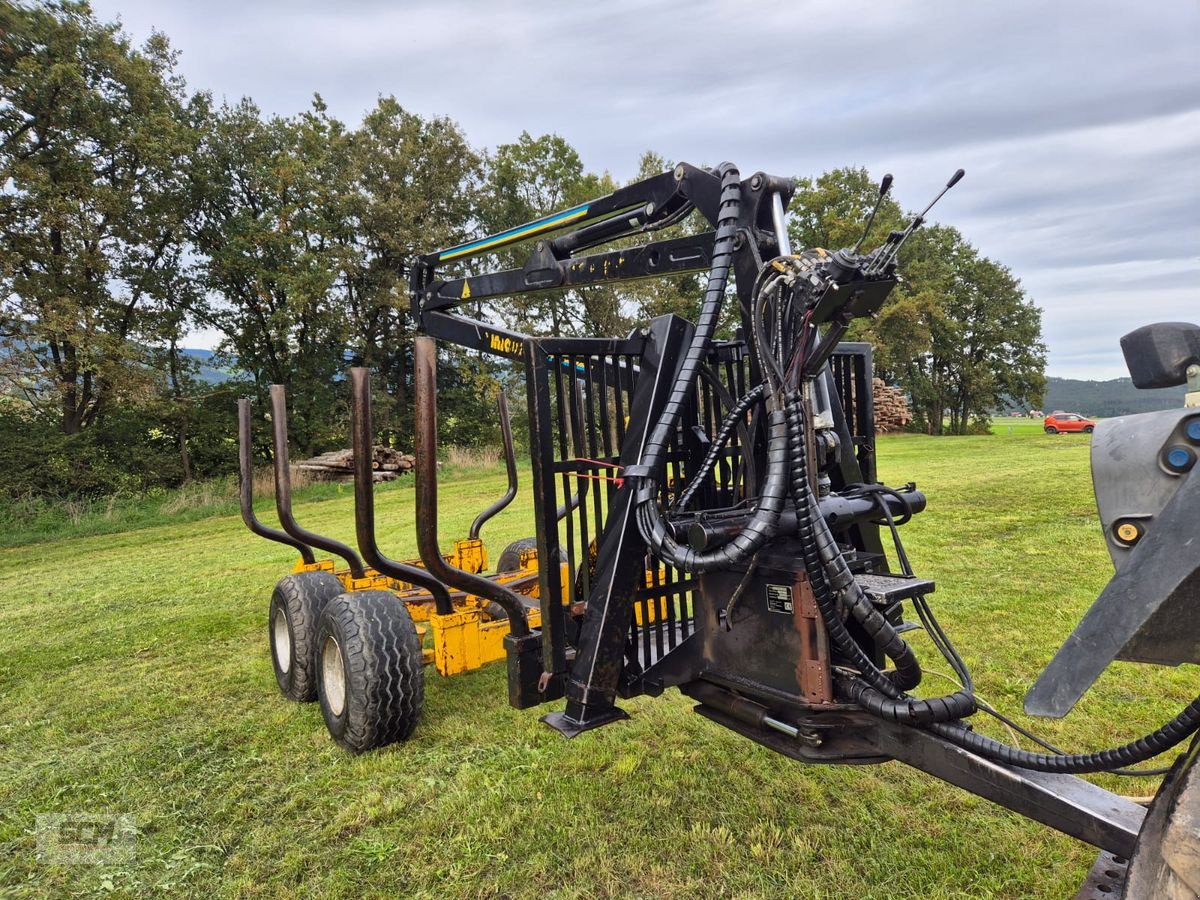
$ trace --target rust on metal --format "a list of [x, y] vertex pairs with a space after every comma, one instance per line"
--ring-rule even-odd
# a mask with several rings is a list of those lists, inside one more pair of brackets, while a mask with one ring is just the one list
[[800, 656], [795, 667], [801, 694], [808, 702], [816, 704], [829, 704], [833, 702], [833, 694], [829, 650], [827, 634], [806, 573], [802, 571], [795, 574], [794, 591], [793, 624], [800, 637]]
[[499, 604], [507, 613], [512, 635], [519, 637], [531, 634], [525, 607], [518, 595], [506, 587], [487, 578], [455, 568], [447, 563], [438, 548], [437, 529], [438, 519], [436, 361], [436, 344], [428, 335], [416, 338], [414, 358], [414, 387], [416, 454], [416, 510], [418, 546], [421, 559], [429, 573], [448, 585]]
[[371, 452], [373, 432], [371, 414], [369, 371], [364, 368], [351, 368], [352, 418], [352, 436], [354, 479], [356, 536], [360, 551], [375, 570], [391, 578], [418, 586], [429, 592], [439, 613], [448, 616], [455, 611], [445, 584], [421, 568], [392, 560], [383, 555], [377, 546], [374, 523], [374, 495]]
[[353, 578], [360, 579], [366, 577], [366, 571], [362, 561], [352, 548], [341, 542], [302, 528], [296, 521], [292, 512], [286, 400], [286, 393], [283, 385], [275, 384], [270, 387], [274, 450], [275, 492], [277, 512], [284, 530], [295, 539], [341, 558], [346, 562]]

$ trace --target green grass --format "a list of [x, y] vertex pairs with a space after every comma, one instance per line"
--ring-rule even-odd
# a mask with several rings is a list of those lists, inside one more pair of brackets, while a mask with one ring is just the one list
[[[430, 673], [424, 720], [411, 742], [354, 759], [331, 744], [315, 706], [287, 703], [277, 693], [268, 658], [265, 623], [270, 588], [293, 562], [287, 549], [252, 538], [233, 514], [0, 549], [0, 895], [24, 896], [669, 897], [942, 897], [1059, 898], [1073, 895], [1095, 855], [1094, 850], [900, 765], [812, 768], [781, 758], [697, 716], [676, 692], [626, 703], [633, 719], [568, 742], [538, 722], [540, 712], [508, 709], [502, 664], [448, 680]], [[1086, 437], [1009, 433], [939, 439], [904, 435], [880, 440], [881, 476], [895, 484], [914, 478], [929, 495], [930, 509], [906, 527], [909, 552], [919, 573], [940, 582], [933, 604], [975, 673], [981, 694], [1004, 711], [1018, 711], [1023, 694], [1111, 574], [1090, 495]], [[1049, 739], [1079, 750], [1111, 745], [1145, 732], [1177, 712], [1195, 694], [1193, 671], [1115, 665], [1065, 722], [1036, 723]], [[61, 866], [36, 858], [35, 815], [78, 811], [133, 814], [139, 826], [136, 862], [110, 867]], [[464, 533], [475, 511], [501, 491], [504, 475], [499, 471], [454, 472], [443, 480], [441, 533], [445, 543]], [[398, 558], [415, 551], [410, 484], [382, 490], [378, 503], [383, 547]], [[348, 541], [352, 536], [351, 490], [333, 487], [298, 504], [300, 521]], [[519, 501], [485, 530], [493, 552], [532, 531], [527, 479]], [[1136, 794], [1152, 793], [1155, 784], [1106, 777], [1102, 784]], [[918, 649], [932, 668], [944, 669], [923, 641]]]

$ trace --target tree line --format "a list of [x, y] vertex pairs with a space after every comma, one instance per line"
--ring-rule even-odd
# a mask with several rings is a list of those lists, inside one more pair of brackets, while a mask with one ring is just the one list
[[[0, 3], [0, 441], [0, 483], [7, 493], [110, 493], [228, 472], [234, 467], [233, 408], [237, 395], [264, 398], [272, 382], [287, 386], [295, 447], [302, 454], [341, 445], [346, 433], [345, 366], [363, 364], [375, 371], [378, 423], [386, 439], [406, 447], [411, 435], [411, 348], [415, 324], [407, 294], [405, 262], [418, 253], [459, 243], [607, 193], [619, 185], [609, 173], [588, 172], [576, 150], [560, 136], [523, 134], [488, 151], [473, 147], [452, 118], [414, 115], [392, 96], [381, 97], [354, 128], [336, 119], [317, 95], [309, 109], [294, 116], [266, 115], [250, 100], [217, 105], [208, 93], [188, 91], [167, 36], [157, 33], [137, 47], [117, 24], [100, 21], [86, 3], [58, 0], [34, 5]], [[963, 432], [1002, 396], [1037, 396], [1044, 364], [1039, 314], [1007, 269], [981, 256], [955, 229], [932, 226], [908, 243], [903, 260], [909, 279], [864, 335], [876, 342], [879, 371], [911, 392], [923, 427]], [[565, 334], [619, 334], [663, 311], [688, 315], [698, 306], [701, 278], [689, 276], [617, 289], [605, 286], [527, 296], [495, 304], [485, 311], [523, 331]], [[875, 190], [864, 170], [843, 169], [800, 183], [792, 225], [795, 246], [853, 245]], [[462, 445], [496, 443], [492, 401], [499, 364], [447, 347], [439, 380], [444, 437]], [[205, 385], [183, 346], [197, 328], [223, 334], [218, 351], [238, 374], [229, 384]], [[879, 238], [902, 220], [900, 208], [890, 201], [880, 212]], [[633, 179], [665, 170], [669, 161], [646, 152]]]

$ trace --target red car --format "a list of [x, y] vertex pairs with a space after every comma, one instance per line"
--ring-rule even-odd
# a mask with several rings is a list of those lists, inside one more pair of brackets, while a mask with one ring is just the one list
[[1044, 431], [1049, 434], [1077, 432], [1092, 433], [1096, 425], [1095, 421], [1077, 414], [1057, 412], [1051, 414], [1044, 419]]

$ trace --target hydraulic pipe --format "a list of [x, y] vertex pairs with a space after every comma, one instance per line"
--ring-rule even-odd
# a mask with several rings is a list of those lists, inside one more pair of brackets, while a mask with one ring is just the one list
[[365, 578], [365, 569], [361, 560], [351, 547], [332, 538], [328, 538], [303, 528], [296, 521], [292, 512], [286, 400], [286, 393], [283, 385], [275, 384], [270, 387], [274, 449], [275, 489], [277, 513], [284, 530], [297, 540], [342, 558], [347, 564], [353, 578]]
[[253, 509], [253, 478], [251, 418], [251, 401], [246, 398], [238, 399], [239, 437], [239, 495], [242, 519], [250, 531], [256, 535], [294, 548], [299, 552], [304, 563], [311, 566], [316, 561], [311, 547], [282, 531], [263, 525], [257, 518]]
[[509, 589], [491, 580], [449, 565], [440, 553], [437, 537], [437, 459], [436, 345], [430, 336], [418, 336], [415, 343], [414, 374], [416, 452], [416, 512], [418, 545], [421, 558], [428, 571], [444, 583], [478, 597], [496, 602], [507, 614], [512, 636], [521, 637], [530, 634], [526, 611], [520, 597]]
[[478, 539], [481, 529], [486, 522], [510, 505], [516, 495], [518, 487], [518, 480], [513, 437], [509, 412], [505, 393], [501, 390], [498, 396], [498, 410], [508, 483], [504, 495], [480, 512], [470, 527], [469, 538], [473, 540]]
[[421, 568], [391, 560], [382, 554], [376, 543], [375, 529], [372, 457], [373, 431], [371, 413], [369, 370], [355, 366], [350, 372], [352, 399], [352, 441], [353, 453], [356, 535], [359, 549], [368, 564], [383, 575], [419, 586], [431, 594], [438, 613], [442, 615], [452, 614], [454, 610], [450, 596], [444, 584]]
[[771, 208], [773, 225], [776, 236], [780, 256], [791, 256], [792, 252], [786, 224], [785, 210], [783, 204], [782, 198], [779, 192], [772, 192], [771, 197]]
[[[833, 493], [819, 501], [819, 508], [831, 531], [836, 533], [867, 520], [881, 518], [883, 514], [880, 503], [886, 504], [893, 518], [903, 518], [923, 511], [926, 507], [926, 498], [923, 492], [915, 490], [881, 495], [877, 498], [863, 497], [843, 497]], [[687, 540], [690, 547], [699, 552], [713, 549], [726, 543], [743, 530], [753, 515], [744, 509], [726, 515], [709, 514], [682, 521], [675, 525], [676, 540]], [[793, 533], [797, 527], [795, 509], [785, 509], [781, 514], [779, 522], [780, 533]]]

